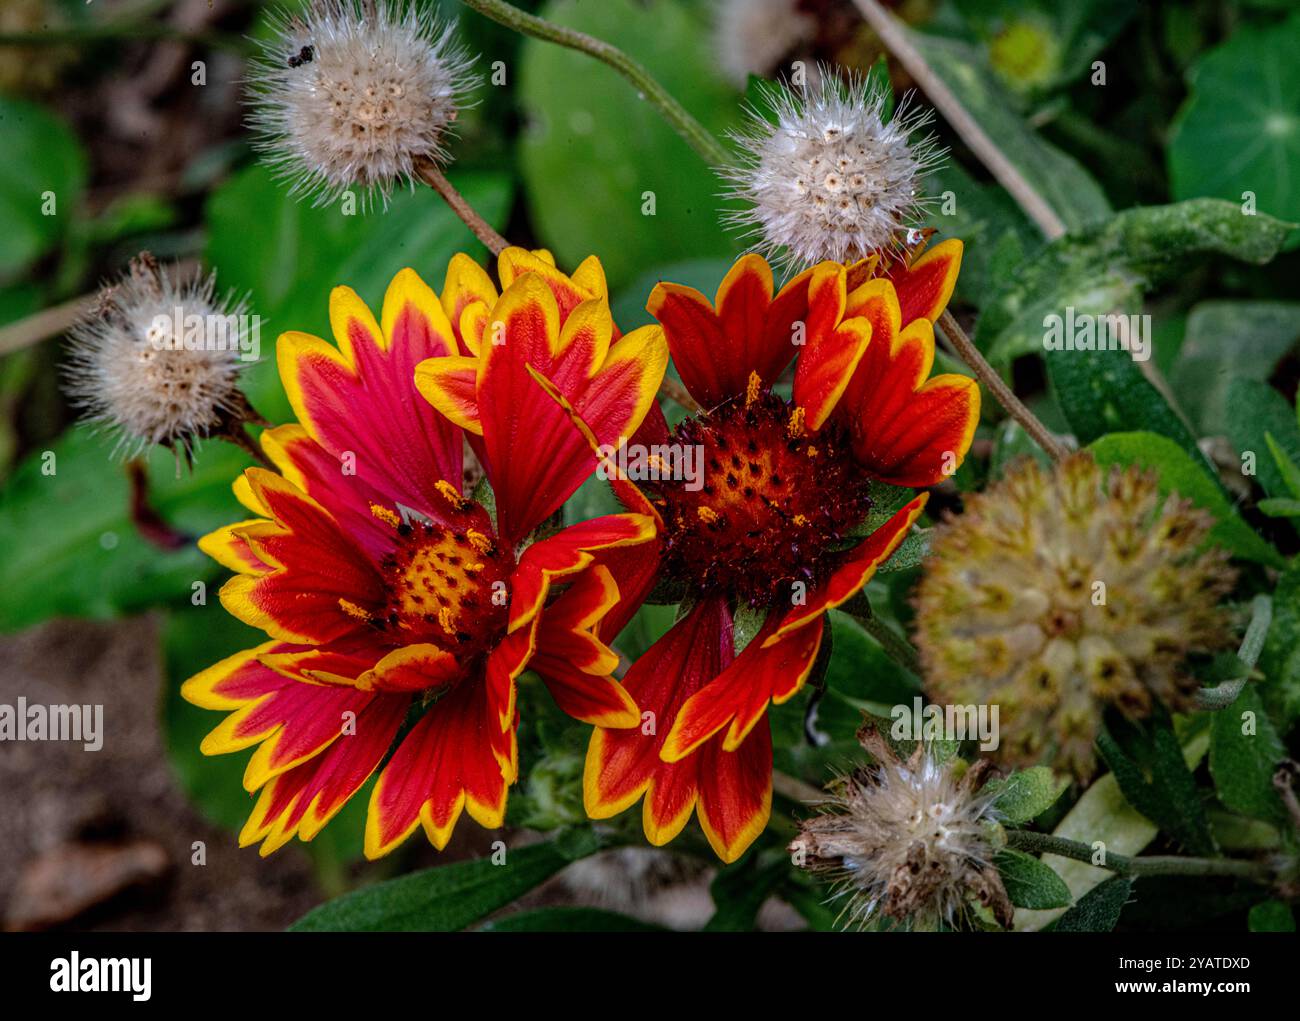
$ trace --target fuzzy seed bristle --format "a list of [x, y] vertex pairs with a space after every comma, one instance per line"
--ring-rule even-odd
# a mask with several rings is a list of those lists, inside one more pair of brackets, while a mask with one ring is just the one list
[[278, 174], [291, 182], [291, 193], [315, 196], [315, 204], [328, 204], [353, 187], [360, 189], [363, 206], [377, 193], [386, 205], [394, 184], [414, 181], [420, 161], [448, 162], [445, 140], [476, 78], [471, 74], [472, 59], [453, 37], [454, 25], [442, 25], [426, 8], [405, 0], [315, 0], [300, 17], [279, 18], [250, 75], [251, 125], [259, 136], [258, 145]]

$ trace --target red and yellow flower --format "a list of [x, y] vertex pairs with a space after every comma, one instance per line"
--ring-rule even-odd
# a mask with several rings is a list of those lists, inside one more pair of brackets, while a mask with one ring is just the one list
[[[526, 666], [539, 673], [560, 706], [576, 718], [616, 730], [640, 724], [639, 707], [611, 675], [618, 659], [596, 632], [620, 597], [612, 574], [596, 557], [653, 540], [655, 520], [642, 512], [608, 515], [547, 534], [538, 530], [593, 470], [586, 441], [543, 387], [561, 394], [605, 443], [632, 435], [651, 409], [668, 358], [662, 330], [655, 325], [621, 336], [612, 324], [601, 264], [590, 258], [569, 278], [545, 254], [509, 249], [499, 257], [500, 294], [485, 272], [464, 255], [453, 258], [440, 296], [408, 268], [393, 278], [378, 320], [350, 288], [336, 287], [329, 302], [334, 344], [302, 333], [286, 333], [278, 340], [278, 368], [299, 423], [266, 430], [260, 443], [278, 472], [250, 467], [235, 483], [236, 496], [254, 515], [204, 537], [200, 547], [236, 574], [220, 591], [225, 609], [268, 638], [187, 680], [182, 692], [192, 703], [230, 713], [202, 744], [209, 755], [256, 747], [245, 773], [245, 787], [261, 793], [239, 839], [268, 853], [294, 837], [312, 839], [387, 759], [371, 794], [364, 846], [369, 858], [384, 855], [422, 826], [433, 845], [443, 848], [463, 810], [485, 827], [500, 826], [518, 768], [515, 681]], [[479, 456], [494, 494], [494, 513], [462, 493], [464, 439]]]
[[[667, 479], [641, 489], [624, 477], [614, 487], [628, 508], [657, 519], [656, 542], [595, 554], [616, 580], [624, 600], [596, 626], [598, 635], [613, 636], [665, 573], [687, 586], [689, 606], [670, 630], [634, 663], [622, 682], [648, 721], [639, 728], [597, 727], [588, 750], [584, 788], [588, 814], [609, 818], [643, 799], [642, 825], [650, 842], [662, 845], [680, 832], [694, 811], [719, 858], [734, 861], [763, 830], [770, 812], [772, 749], [766, 709], [794, 697], [811, 673], [821, 644], [825, 612], [855, 595], [898, 546], [926, 506], [927, 494], [917, 495], [864, 537], [872, 480], [903, 487], [933, 486], [957, 468], [969, 448], [979, 414], [979, 388], [964, 375], [930, 375], [934, 354], [933, 326], [952, 293], [961, 259], [961, 242], [947, 241], [916, 257], [817, 264], [774, 293], [773, 274], [762, 257], [747, 254], [727, 273], [713, 304], [692, 288], [667, 283], [656, 286], [646, 306], [663, 327], [680, 379], [704, 410], [656, 440], [702, 447], [703, 485]], [[732, 618], [741, 606], [767, 611], [757, 634], [738, 652]], [[798, 352], [790, 400], [773, 390]]]

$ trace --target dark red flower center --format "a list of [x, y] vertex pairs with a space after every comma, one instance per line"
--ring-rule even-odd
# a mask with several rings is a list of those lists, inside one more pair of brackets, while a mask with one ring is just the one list
[[781, 397], [758, 387], [755, 375], [748, 395], [682, 422], [673, 433], [674, 443], [702, 447], [702, 486], [677, 479], [660, 483], [660, 503], [665, 523], [666, 569], [706, 594], [725, 593], [757, 607], [790, 599], [798, 582], [810, 589], [834, 568], [840, 541], [869, 511], [868, 479], [852, 459], [846, 433], [832, 422], [811, 436], [804, 432], [802, 414]]
[[396, 547], [379, 562], [389, 593], [386, 604], [374, 622], [402, 644], [430, 643], [466, 659], [489, 649], [504, 634], [508, 615], [508, 580], [514, 568], [514, 558], [500, 549], [495, 537], [472, 528], [456, 530], [419, 520], [398, 526]]

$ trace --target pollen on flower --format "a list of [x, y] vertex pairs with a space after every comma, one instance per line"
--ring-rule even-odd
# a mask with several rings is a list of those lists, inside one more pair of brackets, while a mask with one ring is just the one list
[[931, 137], [909, 140], [930, 121], [930, 112], [909, 107], [906, 97], [889, 117], [884, 92], [870, 80], [856, 75], [844, 80], [824, 68], [813, 83], [800, 87], [768, 86], [763, 97], [770, 111], [752, 109], [748, 128], [733, 136], [742, 149], [739, 165], [722, 171], [732, 185], [732, 195], [744, 202], [746, 207], [728, 214], [733, 223], [745, 229], [761, 248], [793, 265], [807, 265], [826, 260], [849, 263], [881, 250], [897, 250], [908, 228], [922, 215], [926, 204], [920, 188], [923, 176], [940, 158]]
[[859, 732], [859, 739], [873, 761], [832, 782], [817, 815], [806, 821], [790, 847], [808, 869], [830, 881], [844, 906], [840, 916], [845, 925], [868, 927], [889, 919], [908, 928], [925, 930], [968, 925], [979, 908], [1005, 927], [1012, 921], [1012, 906], [993, 861], [995, 853], [990, 834], [995, 820], [995, 795], [980, 790], [990, 766], [986, 759], [976, 763], [959, 776], [953, 762], [941, 763], [922, 742], [904, 761], [870, 725]]
[[403, 0], [314, 0], [301, 15], [280, 19], [250, 74], [251, 126], [260, 134], [259, 146], [277, 171], [292, 182], [293, 192], [315, 195], [317, 204], [328, 203], [353, 186], [363, 189], [363, 201], [376, 191], [386, 203], [394, 183], [413, 180], [420, 160], [446, 162], [445, 138], [474, 80], [470, 72], [471, 59], [452, 37], [453, 26], [442, 26], [425, 7]]
[[153, 444], [165, 445], [190, 460], [197, 441], [215, 433], [234, 418], [247, 414], [247, 405], [238, 385], [242, 365], [244, 303], [215, 296], [215, 275], [164, 269], [147, 253], [133, 260], [127, 274], [101, 290], [94, 308], [69, 331], [72, 343], [65, 371], [67, 393], [89, 421], [100, 424], [116, 437], [116, 451], [134, 457]]
[[792, 581], [811, 585], [823, 579], [834, 566], [836, 546], [866, 515], [870, 507], [868, 478], [857, 467], [838, 425], [828, 424], [817, 436], [823, 455], [815, 460], [807, 456], [808, 438], [788, 432], [792, 418], [789, 403], [761, 385], [755, 374], [745, 400], [734, 399], [711, 411], [683, 421], [674, 434], [675, 443], [702, 448], [702, 480], [697, 488], [675, 479], [662, 480], [657, 498], [665, 525], [664, 548], [668, 572], [693, 584], [701, 593], [730, 592], [758, 607], [788, 595]]
[[513, 557], [504, 556], [487, 536], [473, 529], [457, 530], [423, 520], [397, 528], [395, 548], [380, 560], [380, 568], [389, 592], [385, 605], [374, 614], [374, 625], [407, 643], [428, 642], [464, 658], [484, 650], [501, 635], [508, 612], [491, 598], [493, 582], [505, 582], [514, 566]]
[[1051, 756], [1057, 766], [1085, 780], [1095, 769], [1094, 743], [1105, 707], [1112, 704], [1129, 717], [1147, 716], [1160, 701], [1176, 712], [1188, 708], [1200, 684], [1186, 666], [1189, 655], [1214, 653], [1231, 641], [1230, 617], [1219, 603], [1235, 582], [1226, 552], [1204, 545], [1213, 519], [1181, 498], [1162, 496], [1154, 478], [1135, 469], [1103, 471], [1089, 455], [1079, 453], [1048, 472], [1029, 459], [1013, 466], [1002, 482], [983, 493], [967, 495], [964, 513], [938, 527], [917, 598], [917, 638], [931, 695], [946, 704], [999, 704], [1001, 720], [999, 756], [1012, 763], [1032, 763]]

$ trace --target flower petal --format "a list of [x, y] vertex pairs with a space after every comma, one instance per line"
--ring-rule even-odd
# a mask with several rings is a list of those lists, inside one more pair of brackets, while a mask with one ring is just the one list
[[797, 693], [811, 672], [821, 643], [823, 617], [819, 616], [767, 646], [766, 639], [776, 632], [779, 618], [772, 614], [770, 620], [729, 667], [688, 699], [677, 714], [659, 756], [665, 761], [674, 763], [691, 754], [712, 737], [727, 727], [722, 747], [727, 752], [735, 751], [766, 712], [770, 702], [782, 703]]
[[383, 770], [371, 796], [366, 828], [365, 853], [370, 860], [384, 856], [405, 840], [422, 824], [431, 843], [440, 850], [445, 847], [463, 809], [485, 828], [499, 827], [504, 820], [508, 783], [492, 747], [492, 731], [497, 729], [495, 713], [489, 708], [485, 684], [469, 681], [458, 685], [434, 703], [404, 739]]
[[925, 507], [929, 494], [922, 493], [896, 512], [849, 553], [830, 576], [811, 592], [807, 604], [788, 613], [774, 633], [763, 640], [765, 644], [775, 644], [793, 631], [803, 627], [826, 611], [842, 604], [860, 590], [874, 574], [877, 568], [893, 554]]
[[321, 754], [277, 775], [262, 789], [257, 802], [239, 837], [241, 848], [262, 840], [261, 855], [266, 856], [296, 836], [309, 842], [362, 786], [382, 761], [405, 717], [410, 702], [409, 697], [382, 695], [374, 698], [358, 713], [352, 730], [333, 743]]
[[[298, 419], [314, 439], [349, 470], [380, 491], [424, 513], [431, 515], [438, 481], [445, 480], [460, 486], [463, 445], [459, 430], [418, 395], [413, 384], [415, 366], [428, 358], [458, 353], [445, 318], [431, 293], [411, 270], [403, 270], [390, 286], [389, 313], [395, 335], [387, 337], [358, 297], [349, 288], [336, 288], [331, 296], [331, 321], [340, 348], [303, 333], [282, 334], [276, 349], [281, 378]], [[394, 435], [402, 437], [402, 443], [391, 442]]]
[[655, 536], [655, 521], [645, 515], [615, 513], [572, 525], [553, 535], [530, 545], [521, 556], [510, 585], [511, 593], [509, 631], [514, 632], [536, 616], [545, 601], [552, 579], [577, 572], [591, 564], [594, 551], [635, 545], [651, 541]]
[[263, 469], [251, 468], [245, 473], [256, 495], [276, 520], [244, 528], [240, 532], [259, 558], [277, 569], [262, 576], [237, 575], [224, 585], [220, 595], [223, 606], [239, 619], [285, 641], [319, 644], [350, 634], [361, 626], [365, 611], [380, 604], [385, 596], [384, 583], [372, 563], [324, 509], [283, 478]]
[[772, 746], [769, 723], [763, 715], [752, 732], [735, 751], [724, 750], [716, 740], [706, 745], [700, 750], [698, 812], [701, 826], [714, 851], [725, 864], [737, 860], [763, 831], [770, 816], [772, 791]]
[[900, 262], [887, 269], [886, 275], [893, 283], [897, 291], [904, 325], [921, 318], [934, 323], [945, 309], [953, 291], [958, 277], [963, 250], [962, 241], [955, 239], [949, 239], [927, 250], [907, 266]]
[[732, 657], [731, 618], [723, 599], [703, 599], [633, 664], [623, 684], [642, 711], [642, 726], [630, 729], [596, 728], [589, 744], [584, 773], [584, 798], [587, 814], [596, 819], [608, 818], [628, 808], [644, 795], [643, 825], [647, 838], [656, 845], [668, 842], [682, 830], [694, 807], [699, 784], [699, 755], [674, 763], [664, 763], [659, 755], [672, 720], [686, 700], [728, 666]]

